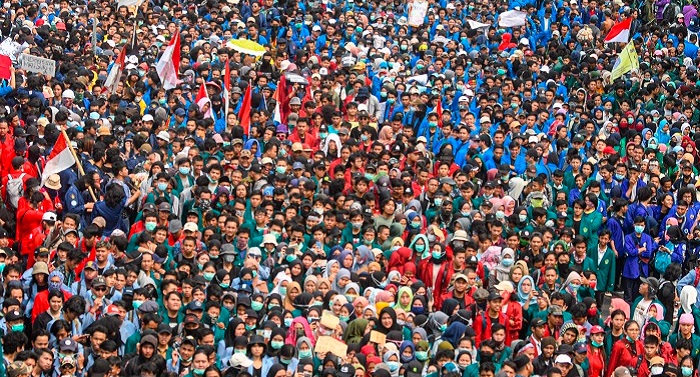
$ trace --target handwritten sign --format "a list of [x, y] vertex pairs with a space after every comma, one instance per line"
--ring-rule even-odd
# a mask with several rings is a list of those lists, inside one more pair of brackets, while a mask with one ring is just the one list
[[372, 330], [370, 334], [370, 342], [372, 342], [380, 345], [386, 343], [386, 335], [380, 332], [373, 330]]
[[56, 62], [53, 60], [21, 53], [20, 58], [20, 68], [29, 72], [39, 73], [44, 75], [55, 76]]
[[339, 324], [339, 318], [334, 315], [330, 312], [328, 311], [324, 311], [320, 320], [321, 325], [329, 329], [335, 330]]
[[317, 341], [314, 350], [315, 352], [320, 353], [329, 352], [336, 356], [341, 357], [346, 357], [347, 353], [348, 346], [340, 341], [336, 339], [329, 336], [320, 336]]

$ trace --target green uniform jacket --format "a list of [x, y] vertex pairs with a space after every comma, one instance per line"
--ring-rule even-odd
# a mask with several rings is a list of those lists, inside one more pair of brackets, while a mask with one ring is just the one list
[[580, 227], [581, 235], [588, 241], [595, 238], [597, 239], [597, 235], [598, 231], [602, 225], [603, 221], [603, 217], [601, 213], [594, 209], [591, 213], [584, 213], [582, 217]]
[[597, 244], [593, 247], [588, 249], [588, 256], [593, 261], [594, 267], [592, 270], [596, 272], [597, 282], [596, 291], [601, 292], [613, 292], [614, 287], [616, 268], [616, 259], [613, 250], [608, 246], [599, 264], [598, 261], [598, 249]]

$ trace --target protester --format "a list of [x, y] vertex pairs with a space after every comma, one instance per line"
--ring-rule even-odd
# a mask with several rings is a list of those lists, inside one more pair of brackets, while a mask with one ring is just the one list
[[428, 376], [495, 377], [697, 377], [700, 363], [700, 179], [700, 110], [697, 99], [699, 15], [696, 2], [502, 1], [442, 1], [290, 0], [176, 2], [129, 0], [89, 2], [39, 0], [6, 2], [0, 11], [0, 296], [1, 376], [20, 377], [224, 377], [405, 377]]

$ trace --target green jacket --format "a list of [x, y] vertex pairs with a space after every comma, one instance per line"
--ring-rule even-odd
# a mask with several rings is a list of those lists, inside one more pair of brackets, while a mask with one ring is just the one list
[[592, 270], [596, 272], [597, 281], [596, 290], [598, 292], [612, 292], [614, 288], [616, 268], [616, 259], [613, 250], [608, 246], [599, 264], [598, 261], [598, 249], [597, 245], [588, 248], [588, 257], [593, 261], [594, 265]]
[[594, 209], [591, 213], [584, 213], [582, 216], [580, 228], [581, 235], [588, 241], [597, 236], [598, 231], [602, 225], [603, 221], [603, 217], [601, 213]]

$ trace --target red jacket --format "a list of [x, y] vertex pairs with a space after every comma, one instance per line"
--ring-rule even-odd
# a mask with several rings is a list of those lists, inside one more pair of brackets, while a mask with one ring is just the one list
[[[473, 327], [476, 335], [475, 338], [475, 346], [478, 348], [481, 342], [484, 340], [490, 339], [492, 337], [491, 330], [492, 324], [492, 320], [486, 312], [483, 312], [475, 318], [473, 323]], [[507, 315], [499, 311], [499, 316], [498, 323], [506, 325], [508, 321]]]
[[621, 366], [632, 367], [636, 368], [638, 356], [644, 354], [644, 349], [643, 344], [640, 340], [636, 340], [633, 344], [625, 339], [620, 339], [613, 345], [607, 366], [607, 370], [606, 375], [612, 375], [617, 367]]
[[[38, 293], [34, 301], [34, 305], [32, 309], [32, 315], [31, 320], [33, 324], [37, 316], [43, 312], [49, 310], [49, 306], [48, 297], [49, 290], [48, 289]], [[64, 302], [68, 300], [72, 295], [72, 294], [64, 290], [62, 290], [64, 297]]]
[[[508, 319], [508, 321], [505, 326], [506, 328], [506, 334], [505, 345], [510, 347], [511, 342], [519, 338], [519, 333], [522, 328], [522, 321], [523, 317], [522, 306], [518, 302], [510, 301], [507, 304], [506, 314], [505, 314]], [[513, 322], [511, 325], [511, 321]]]

